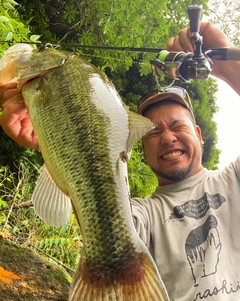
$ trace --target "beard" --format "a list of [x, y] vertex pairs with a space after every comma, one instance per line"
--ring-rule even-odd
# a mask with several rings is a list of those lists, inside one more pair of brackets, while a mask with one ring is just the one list
[[160, 170], [156, 170], [153, 168], [151, 168], [153, 172], [154, 172], [156, 176], [169, 181], [176, 182], [181, 181], [187, 178], [191, 173], [194, 167], [194, 164], [191, 164], [188, 168], [184, 169], [177, 168], [169, 172], [164, 172]]

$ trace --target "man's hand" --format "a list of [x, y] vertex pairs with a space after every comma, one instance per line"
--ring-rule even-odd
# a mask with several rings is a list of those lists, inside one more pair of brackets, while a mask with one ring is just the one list
[[28, 115], [28, 113], [24, 103], [22, 95], [17, 88], [17, 82], [11, 82], [0, 87], [0, 106], [2, 109], [2, 114], [0, 118], [0, 124], [7, 135], [11, 138], [21, 146], [28, 148], [37, 149], [39, 148], [38, 141], [34, 132], [32, 124]]
[[[214, 27], [211, 23], [207, 22], [200, 22], [200, 28], [199, 33], [203, 38], [203, 48], [209, 48], [207, 49], [216, 48], [229, 47], [230, 44], [227, 38], [223, 32]], [[175, 51], [194, 52], [194, 44], [190, 40], [190, 28], [185, 28], [180, 30], [178, 36], [170, 38], [167, 44], [167, 51]], [[222, 74], [222, 69], [225, 62], [214, 60], [212, 75], [214, 75], [221, 78]]]
[[[200, 24], [200, 28], [199, 33], [203, 38], [203, 48], [212, 48], [225, 47], [229, 46], [229, 42], [227, 38], [222, 31], [221, 31], [208, 22], [201, 22]], [[193, 43], [191, 43], [190, 38], [190, 28], [185, 28], [181, 30], [180, 29], [178, 36], [169, 39], [167, 46], [167, 50], [172, 51], [176, 51], [193, 52]]]
[[[213, 69], [211, 75], [215, 76], [223, 80], [228, 84], [240, 95], [240, 83], [239, 79], [240, 69], [240, 61], [229, 61], [213, 60]], [[227, 38], [223, 32], [215, 27], [209, 22], [200, 22], [200, 28], [199, 33], [203, 38], [203, 48], [210, 49], [215, 48], [230, 47], [230, 44]], [[170, 38], [167, 44], [167, 51], [176, 51], [193, 52], [194, 44], [190, 40], [190, 32], [189, 28], [185, 28], [180, 30], [178, 36]]]

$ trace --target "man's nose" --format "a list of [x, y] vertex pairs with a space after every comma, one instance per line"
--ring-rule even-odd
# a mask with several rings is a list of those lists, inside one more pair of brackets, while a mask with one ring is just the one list
[[161, 135], [161, 144], [169, 144], [173, 143], [177, 141], [177, 138], [175, 134], [170, 130], [165, 130]]

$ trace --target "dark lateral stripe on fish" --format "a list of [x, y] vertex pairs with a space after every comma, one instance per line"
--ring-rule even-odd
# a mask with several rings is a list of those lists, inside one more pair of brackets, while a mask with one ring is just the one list
[[[95, 250], [101, 250], [101, 257], [106, 256], [106, 262], [111, 261], [111, 255], [115, 253], [116, 249], [116, 243], [120, 237], [127, 238], [127, 240], [125, 244], [126, 252], [130, 252], [129, 248], [130, 238], [128, 240], [125, 228], [124, 222], [119, 214], [120, 210], [115, 190], [116, 185], [112, 171], [109, 167], [110, 157], [106, 154], [109, 154], [108, 145], [108, 138], [102, 129], [109, 127], [110, 122], [104, 114], [90, 101], [87, 98], [91, 96], [91, 86], [89, 82], [85, 91], [78, 92], [88, 95], [85, 102], [78, 103], [74, 102], [66, 106], [66, 116], [70, 116], [71, 131], [71, 135], [76, 137], [80, 152], [85, 154], [81, 164], [86, 172], [75, 177], [76, 189], [79, 195], [85, 195], [81, 199], [81, 210], [86, 228], [94, 234], [93, 239], [97, 234], [99, 237], [98, 243], [103, 245], [102, 249], [100, 244]], [[86, 248], [90, 245], [94, 245], [94, 240], [91, 244], [91, 233], [89, 239], [86, 243]], [[98, 217], [94, 217], [97, 221], [91, 219], [93, 209]], [[70, 57], [66, 64], [77, 64], [73, 59], [73, 63]], [[81, 118], [80, 114], [76, 115], [75, 112], [83, 112], [85, 118]], [[91, 252], [86, 252], [86, 256], [91, 255]], [[88, 65], [87, 72], [92, 71]], [[107, 254], [103, 254], [103, 250], [107, 250]], [[86, 187], [92, 187], [87, 192]], [[62, 93], [68, 93], [68, 91], [62, 91]], [[94, 128], [94, 136], [91, 134]], [[116, 220], [119, 225], [116, 227]], [[80, 212], [80, 210], [75, 210], [75, 212]], [[81, 131], [78, 130], [81, 126]], [[108, 239], [111, 235], [111, 240]]]
[[[50, 131], [43, 134], [49, 135], [49, 139], [53, 139], [52, 146], [45, 149], [46, 158], [51, 157], [54, 151], [59, 158], [58, 163], [59, 167], [64, 164], [70, 167], [68, 171], [72, 177], [69, 182], [76, 187], [77, 198], [79, 199], [79, 208], [75, 208], [75, 212], [82, 215], [78, 220], [84, 222], [85, 233], [88, 232], [88, 241], [86, 241], [85, 247], [90, 249], [92, 247], [97, 251], [101, 252], [101, 256], [105, 258], [106, 262], [110, 260], [109, 256], [116, 251], [116, 242], [121, 238], [126, 240], [123, 244], [122, 248], [129, 252], [129, 241], [131, 247], [131, 241], [126, 232], [126, 228], [124, 222], [119, 214], [121, 208], [119, 208], [120, 204], [116, 200], [116, 193], [115, 189], [116, 185], [111, 169], [109, 167], [110, 158], [107, 154], [107, 138], [102, 130], [103, 127], [108, 125], [106, 121], [106, 116], [101, 115], [101, 111], [96, 108], [88, 98], [91, 97], [91, 87], [90, 83], [86, 83], [86, 91], [72, 88], [78, 84], [74, 82], [76, 75], [68, 74], [68, 80], [74, 83], [69, 87], [65, 87], [59, 86], [54, 95], [56, 99], [64, 98], [68, 99], [68, 103], [61, 107], [63, 116], [68, 116], [68, 127], [58, 119], [56, 111], [57, 103], [52, 101], [51, 103], [45, 104], [45, 111], [47, 104], [52, 115], [38, 121], [42, 123], [42, 128], [48, 128], [50, 123], [54, 123], [66, 133], [68, 140], [63, 135], [61, 138], [62, 145], [54, 145], [54, 139]], [[65, 68], [75, 67], [80, 61], [74, 57], [70, 57], [62, 68], [57, 70], [52, 74], [48, 75], [48, 82], [53, 75], [56, 82], [60, 82], [64, 73]], [[68, 149], [65, 146], [67, 141], [71, 141], [71, 136], [74, 143], [78, 145], [79, 152], [84, 154], [83, 158], [74, 157], [74, 154], [68, 155], [72, 151], [70, 144]], [[88, 95], [79, 102], [74, 102], [80, 95], [74, 95], [73, 90]], [[87, 251], [86, 253], [90, 261], [92, 256], [96, 257], [97, 255]], [[45, 114], [38, 111], [35, 118], [39, 118]], [[97, 235], [99, 246], [95, 247], [95, 239]], [[92, 127], [94, 128], [94, 137], [91, 135]], [[91, 220], [92, 212], [95, 212], [94, 216], [94, 220]], [[81, 82], [81, 72], [77, 75]], [[69, 156], [74, 162], [69, 163]], [[92, 125], [93, 120], [99, 121]], [[76, 169], [76, 166], [81, 166], [81, 169]], [[46, 165], [51, 163], [46, 160]], [[71, 93], [71, 99], [67, 98]], [[69, 175], [62, 175], [66, 178]], [[91, 70], [88, 66], [87, 70]], [[95, 146], [93, 150], [91, 146]], [[88, 191], [85, 187], [89, 187]], [[99, 203], [95, 201], [99, 199]], [[75, 174], [76, 170], [79, 173]], [[95, 141], [90, 140], [95, 139]]]

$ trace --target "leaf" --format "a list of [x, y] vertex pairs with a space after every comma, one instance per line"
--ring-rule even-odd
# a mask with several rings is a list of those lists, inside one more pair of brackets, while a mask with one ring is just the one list
[[0, 267], [0, 280], [10, 286], [11, 286], [10, 280], [21, 280], [21, 277], [11, 272], [6, 270], [2, 267]]
[[30, 38], [31, 41], [34, 42], [41, 42], [37, 40], [42, 36], [40, 35], [31, 35]]
[[0, 28], [4, 29], [5, 31], [7, 28], [1, 21], [0, 19]]
[[6, 23], [10, 22], [9, 18], [8, 18], [4, 16], [0, 16], [0, 22], [8, 22]]
[[18, 3], [13, 0], [7, 0], [5, 1], [14, 5], [20, 5]]
[[11, 233], [3, 232], [0, 231], [0, 240], [1, 238], [4, 239], [12, 239], [12, 234]]
[[[3, 208], [8, 206], [7, 202], [6, 202], [0, 198], [0, 208], [2, 208], [3, 206]], [[0, 188], [2, 186], [0, 183]]]
[[8, 9], [13, 10], [15, 9], [13, 5], [12, 5], [8, 2], [4, 2], [3, 4], [4, 8]]
[[12, 32], [8, 32], [8, 33], [5, 39], [7, 41], [11, 40], [13, 36], [13, 33]]

